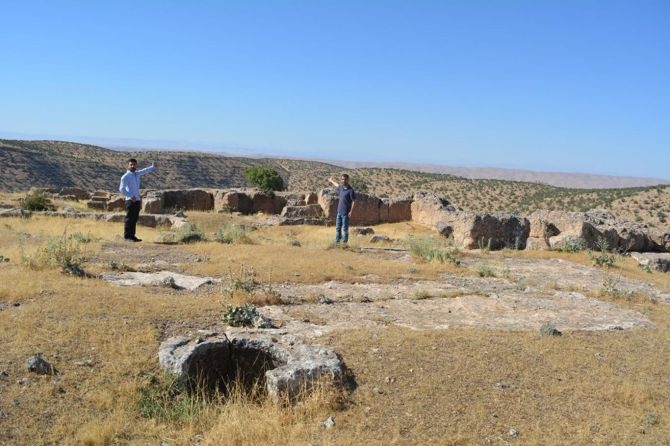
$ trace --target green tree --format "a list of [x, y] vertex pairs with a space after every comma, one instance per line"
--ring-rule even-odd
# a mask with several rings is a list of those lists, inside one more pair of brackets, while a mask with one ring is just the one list
[[257, 186], [266, 192], [277, 191], [284, 190], [284, 182], [279, 173], [275, 170], [267, 167], [259, 166], [255, 166], [245, 170], [244, 174], [247, 181], [253, 185]]

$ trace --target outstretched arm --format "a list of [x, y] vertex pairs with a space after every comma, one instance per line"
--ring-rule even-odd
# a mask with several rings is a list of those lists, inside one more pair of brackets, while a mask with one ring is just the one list
[[341, 185], [335, 181], [332, 177], [329, 177], [328, 180], [333, 186], [338, 187]]

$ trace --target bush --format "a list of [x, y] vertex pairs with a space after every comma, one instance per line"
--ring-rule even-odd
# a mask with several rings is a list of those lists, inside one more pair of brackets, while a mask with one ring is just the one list
[[46, 197], [42, 191], [36, 191], [26, 195], [21, 202], [21, 209], [29, 211], [43, 211], [54, 210], [54, 206], [51, 204], [50, 200]]
[[215, 235], [215, 240], [220, 243], [226, 244], [230, 244], [238, 242], [250, 242], [247, 233], [248, 233], [247, 229], [243, 226], [235, 224], [225, 224], [220, 227]]
[[253, 185], [257, 186], [266, 192], [279, 191], [284, 190], [284, 182], [279, 173], [275, 170], [267, 167], [259, 166], [255, 166], [246, 170], [244, 173], [246, 180]]
[[190, 223], [186, 223], [178, 228], [176, 230], [161, 234], [157, 242], [170, 244], [187, 243], [197, 242], [207, 240], [204, 234], [197, 226]]
[[22, 263], [32, 269], [37, 270], [49, 267], [59, 267], [64, 270], [78, 270], [83, 260], [83, 256], [81, 255], [80, 242], [77, 238], [64, 234], [61, 236], [48, 239], [45, 247], [38, 249], [36, 253], [32, 256], [23, 255], [22, 259]]
[[451, 263], [455, 265], [460, 265], [460, 261], [454, 256], [458, 249], [436, 246], [434, 240], [428, 237], [421, 237], [419, 238], [410, 238], [407, 242], [410, 252], [416, 256], [424, 259], [428, 261], [436, 261], [440, 263]]
[[565, 241], [553, 249], [559, 252], [570, 253], [574, 253], [579, 252], [583, 250], [585, 246], [583, 239], [571, 239]]
[[260, 314], [254, 306], [254, 305], [248, 303], [238, 306], [228, 306], [225, 310], [222, 318], [224, 322], [231, 326], [236, 327], [274, 328], [271, 321]]

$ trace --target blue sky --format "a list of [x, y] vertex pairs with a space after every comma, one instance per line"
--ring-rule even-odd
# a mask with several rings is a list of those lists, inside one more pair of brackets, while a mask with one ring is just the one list
[[468, 167], [502, 167], [534, 170], [670, 178], [670, 0], [558, 0], [328, 1], [324, 0], [166, 1], [72, 1], [0, 0], [2, 27], [0, 34], [0, 138], [54, 139], [111, 144], [337, 160], [429, 163]]

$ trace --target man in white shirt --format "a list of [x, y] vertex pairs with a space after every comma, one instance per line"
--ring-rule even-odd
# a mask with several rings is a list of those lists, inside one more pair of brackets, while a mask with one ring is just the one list
[[121, 179], [119, 189], [120, 193], [125, 196], [125, 204], [126, 216], [124, 222], [124, 239], [133, 242], [139, 242], [142, 240], [136, 237], [136, 225], [138, 220], [141, 207], [140, 184], [140, 177], [147, 173], [153, 172], [156, 168], [155, 162], [150, 166], [137, 171], [137, 160], [133, 158], [128, 160], [128, 169]]

